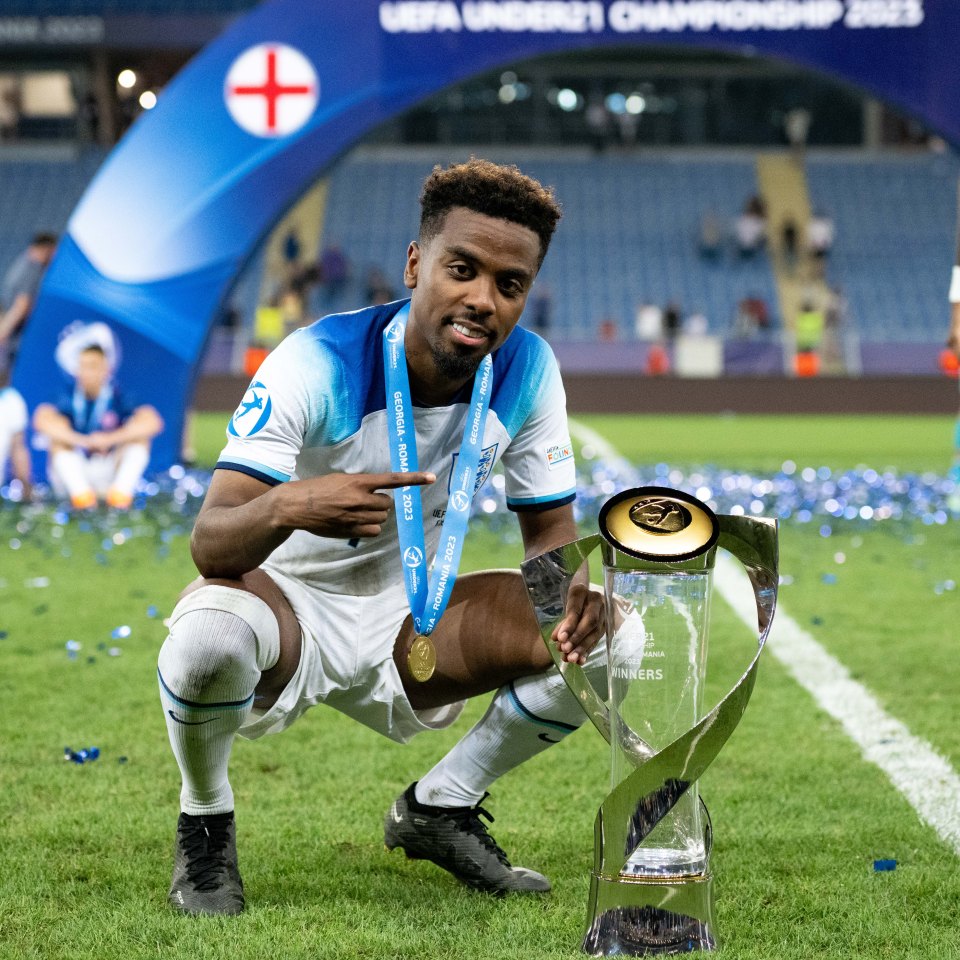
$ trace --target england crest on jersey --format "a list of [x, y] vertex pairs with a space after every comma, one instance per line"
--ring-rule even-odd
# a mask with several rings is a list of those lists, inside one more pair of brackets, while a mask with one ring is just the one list
[[[499, 444], [495, 443], [481, 450], [473, 493], [475, 495], [487, 480], [494, 465]], [[452, 478], [456, 469], [456, 464], [459, 453], [455, 452], [452, 456], [451, 467], [448, 475], [447, 490], [449, 495], [451, 487]]]

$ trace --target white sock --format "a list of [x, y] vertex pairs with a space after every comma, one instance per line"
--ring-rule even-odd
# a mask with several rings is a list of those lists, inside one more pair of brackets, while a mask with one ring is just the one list
[[120, 453], [119, 461], [115, 475], [111, 484], [111, 489], [126, 496], [132, 496], [149, 462], [150, 451], [149, 446], [141, 443], [131, 443], [123, 447]]
[[[483, 717], [453, 748], [444, 758], [417, 783], [415, 794], [418, 803], [447, 807], [476, 805], [495, 780], [521, 763], [558, 742], [582, 724], [587, 717], [555, 666], [543, 673], [520, 678], [499, 689]], [[593, 686], [604, 692], [606, 686], [605, 651], [602, 646], [591, 654], [585, 669]]]
[[96, 502], [96, 496], [87, 474], [85, 458], [75, 450], [62, 449], [54, 453], [51, 459], [51, 468], [66, 490], [72, 502], [77, 505], [88, 505], [89, 501]]
[[279, 626], [267, 603], [247, 591], [216, 585], [207, 585], [190, 594], [176, 606], [171, 617], [170, 632], [161, 649], [158, 662], [159, 685], [170, 743], [182, 776], [181, 811], [194, 815], [224, 813], [234, 809], [233, 793], [228, 778], [228, 761], [235, 736], [251, 713], [255, 688], [262, 672], [275, 664], [279, 656]]

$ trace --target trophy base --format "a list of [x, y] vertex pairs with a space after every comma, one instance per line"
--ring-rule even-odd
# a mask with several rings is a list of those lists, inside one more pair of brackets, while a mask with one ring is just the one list
[[589, 925], [582, 946], [584, 952], [594, 957], [664, 955], [716, 949], [717, 943], [714, 933], [712, 877], [708, 874], [666, 881], [619, 877], [611, 878], [593, 875], [591, 883]]

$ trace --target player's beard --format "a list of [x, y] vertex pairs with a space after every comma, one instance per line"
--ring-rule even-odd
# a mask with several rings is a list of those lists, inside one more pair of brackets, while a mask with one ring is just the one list
[[431, 354], [438, 373], [450, 381], [457, 382], [463, 382], [473, 378], [483, 358], [484, 354], [473, 351], [461, 353], [455, 348], [449, 352], [435, 342], [431, 342], [430, 346]]

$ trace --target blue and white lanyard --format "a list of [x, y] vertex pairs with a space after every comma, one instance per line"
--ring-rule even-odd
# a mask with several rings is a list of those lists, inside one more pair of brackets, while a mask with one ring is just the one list
[[90, 404], [88, 399], [79, 387], [75, 388], [72, 401], [75, 429], [82, 433], [90, 433], [99, 429], [103, 417], [109, 407], [113, 397], [113, 389], [108, 383], [101, 390], [93, 404]]
[[[426, 581], [427, 565], [420, 490], [419, 485], [394, 489], [400, 549], [406, 590], [416, 633], [429, 637], [447, 606], [456, 578], [473, 498], [493, 380], [492, 359], [487, 355], [476, 373], [459, 456], [455, 458], [447, 507], [429, 586]], [[383, 333], [384, 362], [388, 412], [387, 420], [392, 471], [397, 472], [417, 472], [418, 468], [415, 430], [404, 346], [404, 336], [410, 307], [408, 303], [393, 319]]]

